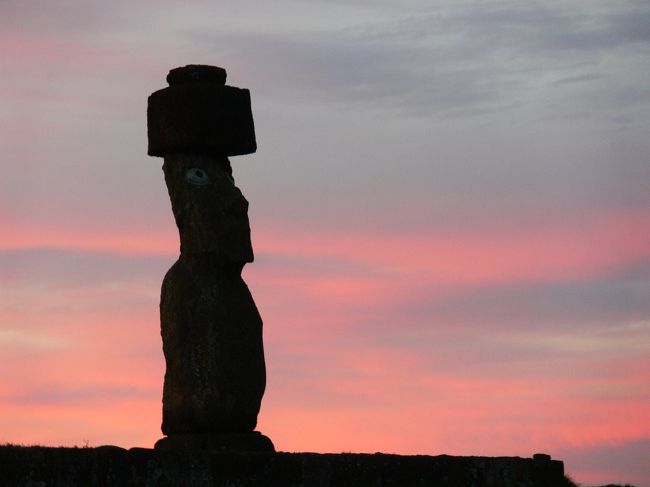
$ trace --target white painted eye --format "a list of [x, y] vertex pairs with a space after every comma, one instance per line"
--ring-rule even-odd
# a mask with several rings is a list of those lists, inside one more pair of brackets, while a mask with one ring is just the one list
[[207, 174], [203, 169], [197, 168], [191, 168], [186, 172], [185, 177], [187, 181], [191, 184], [201, 186], [208, 185], [210, 182], [209, 178]]

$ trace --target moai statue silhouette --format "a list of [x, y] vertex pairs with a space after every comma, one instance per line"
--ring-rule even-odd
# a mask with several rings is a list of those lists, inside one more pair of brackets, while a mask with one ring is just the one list
[[261, 319], [250, 292], [241, 275], [243, 266], [253, 260], [246, 200], [234, 183], [228, 157], [256, 152], [256, 144], [249, 91], [225, 85], [226, 71], [218, 66], [189, 65], [171, 70], [166, 78], [170, 86], [155, 92], [148, 99], [148, 155], [164, 157], [163, 170], [180, 239], [180, 255], [163, 280], [160, 305], [161, 330], [166, 367], [164, 382], [162, 433], [167, 436], [156, 443], [156, 448], [190, 448], [239, 451], [274, 451], [273, 443], [266, 436], [254, 431], [266, 381]]

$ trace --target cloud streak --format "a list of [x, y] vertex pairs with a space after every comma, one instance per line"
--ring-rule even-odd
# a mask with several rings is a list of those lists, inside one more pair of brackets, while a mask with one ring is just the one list
[[[578, 4], [523, 4], [516, 2], [492, 2], [480, 5], [458, 2], [451, 6], [439, 2], [428, 9], [420, 7], [415, 14], [402, 13], [397, 19], [364, 22], [338, 30], [281, 32], [277, 31], [237, 33], [232, 56], [251, 60], [251, 64], [268, 68], [261, 75], [270, 85], [279, 87], [283, 96], [319, 97], [331, 102], [349, 104], [369, 103], [423, 116], [476, 115], [515, 107], [536, 99], [541, 85], [571, 78], [574, 83], [601, 80], [605, 74], [616, 77], [602, 89], [613, 90], [618, 82], [631, 83], [633, 78], [623, 78], [606, 56], [617, 53], [620, 61], [635, 52], [640, 53], [650, 39], [647, 27], [650, 12], [631, 1], [612, 9], [603, 4], [587, 11]], [[192, 40], [200, 44], [222, 45], [230, 40], [232, 33], [188, 32]], [[629, 104], [647, 103], [643, 89]], [[584, 102], [603, 104], [594, 98]]]

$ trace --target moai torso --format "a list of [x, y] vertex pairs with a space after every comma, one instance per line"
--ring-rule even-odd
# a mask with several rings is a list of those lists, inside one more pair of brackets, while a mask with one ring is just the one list
[[226, 171], [227, 159], [205, 156], [175, 155], [165, 157], [164, 172], [181, 241], [181, 255], [166, 275], [162, 286], [160, 310], [163, 347], [167, 362], [163, 398], [163, 433], [167, 435], [192, 432], [253, 431], [265, 386], [265, 369], [262, 340], [262, 322], [252, 297], [241, 276], [243, 265], [253, 260], [247, 211], [247, 202]]
[[[255, 428], [266, 381], [262, 334], [262, 321], [249, 290], [241, 276], [242, 267], [253, 259], [246, 199], [235, 185], [227, 155], [255, 151], [255, 143], [248, 91], [225, 86], [225, 70], [221, 80], [219, 68], [203, 66], [189, 66], [171, 71], [168, 80], [171, 86], [152, 95], [149, 101], [149, 154], [164, 157], [163, 169], [175, 219], [180, 235], [180, 257], [167, 273], [163, 281], [160, 306], [161, 330], [166, 366], [163, 395], [163, 433], [170, 438], [221, 438], [212, 442], [200, 441], [201, 446], [219, 445], [219, 449], [229, 449], [225, 437], [237, 437], [236, 443], [242, 443], [241, 434], [251, 433]], [[260, 442], [256, 440], [252, 447], [246, 441], [232, 449], [258, 449]]]

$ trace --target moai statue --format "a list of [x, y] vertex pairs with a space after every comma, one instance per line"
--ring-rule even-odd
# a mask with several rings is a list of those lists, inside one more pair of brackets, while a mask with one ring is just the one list
[[249, 290], [241, 276], [243, 266], [253, 260], [246, 200], [234, 183], [228, 157], [256, 152], [256, 145], [249, 91], [225, 85], [226, 70], [215, 66], [190, 65], [171, 70], [166, 78], [170, 86], [155, 92], [148, 99], [148, 155], [164, 157], [163, 170], [180, 239], [180, 257], [167, 273], [162, 284], [160, 308], [161, 330], [166, 367], [164, 383], [162, 433], [167, 436], [156, 443], [156, 448], [191, 448], [239, 451], [274, 451], [273, 443], [266, 436], [254, 431], [266, 382], [261, 319]]

